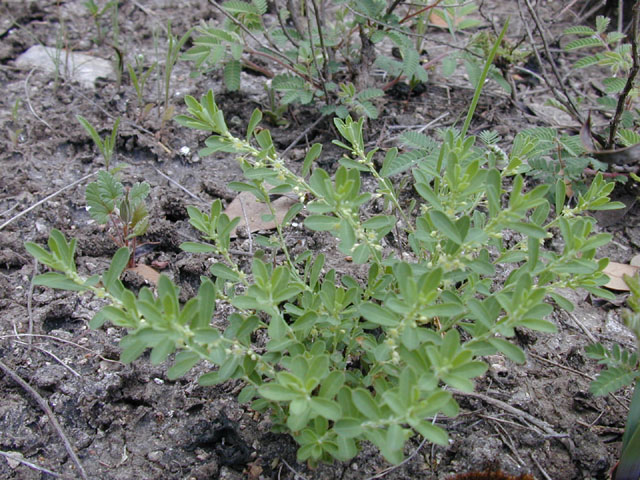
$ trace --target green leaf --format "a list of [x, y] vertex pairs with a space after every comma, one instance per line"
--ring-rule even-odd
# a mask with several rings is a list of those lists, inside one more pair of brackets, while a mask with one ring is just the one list
[[377, 404], [371, 395], [370, 392], [362, 388], [358, 388], [351, 391], [351, 398], [353, 403], [362, 415], [369, 420], [375, 420], [381, 418], [381, 413]]
[[363, 433], [362, 420], [357, 419], [353, 418], [342, 418], [335, 423], [333, 428], [337, 434], [343, 437], [350, 438], [354, 438], [359, 436]]
[[370, 302], [366, 302], [360, 305], [359, 310], [360, 314], [369, 321], [382, 326], [394, 327], [398, 325], [399, 320], [394, 313], [376, 304]]
[[610, 367], [599, 374], [595, 380], [591, 383], [590, 390], [594, 395], [605, 395], [616, 391], [624, 386], [629, 385], [638, 377], [638, 372], [629, 372], [628, 370], [621, 367]]
[[439, 427], [434, 425], [428, 421], [418, 420], [414, 420], [410, 419], [409, 422], [412, 427], [426, 439], [431, 442], [440, 445], [444, 446], [448, 444], [448, 435], [446, 431]]
[[310, 402], [310, 406], [312, 410], [315, 414], [320, 415], [330, 420], [338, 420], [341, 416], [342, 412], [340, 406], [336, 402], [320, 397], [312, 397]]
[[237, 59], [231, 59], [225, 64], [223, 76], [224, 76], [224, 81], [226, 86], [229, 91], [235, 91], [239, 90], [240, 86], [241, 78], [241, 62]]
[[162, 341], [152, 348], [150, 359], [152, 364], [157, 365], [165, 361], [168, 355], [172, 353], [175, 349], [175, 343], [168, 338], [164, 338]]
[[338, 218], [332, 216], [320, 215], [309, 215], [304, 221], [305, 226], [311, 230], [320, 231], [326, 231], [335, 230], [339, 227], [340, 221]]
[[258, 393], [265, 398], [269, 400], [278, 402], [285, 401], [291, 401], [300, 398], [301, 394], [275, 382], [269, 382], [271, 383], [264, 384], [258, 387]]
[[47, 273], [36, 276], [33, 281], [34, 285], [40, 285], [52, 288], [73, 291], [83, 291], [88, 289], [83, 285], [75, 282], [63, 274], [52, 272]]
[[227, 266], [221, 263], [214, 263], [210, 268], [210, 272], [215, 276], [222, 279], [229, 280], [233, 282], [239, 282], [240, 279], [237, 273]]
[[215, 247], [209, 244], [197, 242], [183, 242], [179, 248], [186, 252], [193, 253], [210, 253], [215, 251]]
[[170, 380], [174, 380], [181, 377], [185, 374], [194, 366], [200, 361], [200, 357], [197, 353], [189, 351], [182, 351], [177, 354], [175, 358], [173, 366], [168, 370], [167, 375]]
[[124, 363], [130, 363], [140, 357], [147, 347], [146, 343], [141, 340], [135, 336], [129, 335], [120, 340], [120, 346], [122, 350], [120, 357], [120, 361]]
[[491, 338], [487, 340], [492, 346], [502, 353], [508, 358], [516, 363], [522, 364], [525, 363], [526, 359], [524, 352], [519, 347], [508, 341], [501, 338]]
[[111, 262], [109, 269], [102, 275], [102, 280], [105, 287], [109, 292], [114, 288], [114, 283], [118, 280], [128, 263], [131, 255], [130, 251], [128, 247], [123, 247], [118, 249]]
[[306, 177], [309, 173], [311, 169], [312, 163], [320, 156], [322, 149], [322, 144], [317, 143], [312, 145], [305, 157], [302, 168], [301, 173], [301, 177]]
[[455, 224], [443, 213], [437, 210], [434, 210], [429, 213], [432, 222], [438, 231], [445, 235], [449, 239], [458, 245], [462, 244], [464, 240]]

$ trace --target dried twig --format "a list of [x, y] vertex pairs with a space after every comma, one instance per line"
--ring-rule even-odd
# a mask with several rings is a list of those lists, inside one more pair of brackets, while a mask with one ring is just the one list
[[548, 77], [544, 63], [536, 45], [528, 22], [524, 15], [521, 4], [522, 0], [518, 0], [518, 9], [535, 55], [541, 70], [541, 75], [547, 85], [551, 90], [554, 96], [571, 114], [580, 124], [585, 123], [581, 115], [567, 91], [550, 51], [549, 45], [540, 20], [535, 10], [532, 6], [529, 0], [524, 1], [538, 31], [542, 40], [546, 57], [552, 69], [553, 74], [556, 79], [558, 87], [553, 84]]
[[31, 395], [33, 399], [37, 402], [40, 407], [47, 415], [53, 427], [62, 441], [66, 450], [77, 469], [80, 475], [83, 480], [89, 480], [86, 473], [70, 442], [66, 436], [49, 405], [39, 393], [24, 380], [2, 362], [0, 360], [0, 368], [4, 373], [10, 377]]
[[[625, 104], [628, 96], [633, 87], [634, 82], [640, 68], [638, 53], [637, 39], [638, 31], [638, 25], [640, 21], [640, 3], [635, 2], [633, 9], [633, 14], [631, 34], [631, 39], [632, 59], [633, 63], [623, 90], [618, 98], [617, 106], [614, 117], [611, 121], [609, 139], [604, 149], [609, 149], [613, 148], [617, 131], [621, 116], [624, 110]], [[618, 17], [621, 18], [621, 12]]]
[[21, 463], [33, 469], [47, 474], [53, 476], [57, 478], [62, 478], [62, 475], [35, 464], [20, 457], [12, 455], [11, 452], [0, 451], [0, 454], [9, 460]]
[[284, 458], [279, 459], [284, 463], [284, 464], [294, 475], [294, 480], [300, 479], [301, 480], [308, 480], [304, 476], [291, 467]]
[[24, 88], [25, 96], [29, 109], [36, 119], [42, 123], [50, 129], [50, 130], [55, 131], [53, 127], [39, 116], [35, 111], [32, 105], [30, 100], [30, 96], [28, 86], [29, 80], [31, 76], [36, 69], [37, 68], [33, 68], [29, 73], [26, 78], [24, 84]]
[[490, 404], [525, 420], [542, 429], [549, 437], [556, 438], [563, 443], [572, 456], [574, 452], [574, 446], [572, 441], [567, 434], [562, 434], [555, 431], [547, 422], [536, 417], [524, 411], [510, 405], [502, 401], [480, 393], [474, 392], [464, 392], [457, 390], [451, 390], [453, 394], [479, 399], [486, 403]]
[[62, 192], [73, 187], [91, 177], [97, 173], [93, 172], [66, 186], [47, 196], [9, 219], [0, 225], [0, 231], [15, 220], [26, 214], [40, 205], [53, 198]]
[[158, 168], [154, 167], [155, 171], [168, 181], [173, 184], [186, 193], [191, 197], [199, 202], [203, 204], [204, 204], [208, 203], [206, 202], [183, 186], [181, 185], [176, 181], [171, 178], [160, 170]]
[[296, 137], [286, 149], [281, 153], [281, 157], [285, 157], [288, 152], [293, 148], [315, 128], [322, 121], [328, 116], [322, 115], [312, 124], [308, 127]]
[[376, 479], [381, 478], [387, 474], [399, 468], [408, 462], [418, 454], [422, 448], [427, 442], [427, 438], [423, 438], [423, 439], [417, 448], [404, 460], [398, 464], [391, 467], [385, 469], [379, 473], [373, 476], [367, 478], [366, 480], [372, 480]]
[[104, 361], [124, 365], [123, 363], [117, 360], [110, 359], [94, 351], [75, 342], [61, 338], [50, 335], [36, 334], [14, 334], [12, 335], [0, 335], [0, 339], [9, 339], [25, 337], [41, 338], [54, 340], [63, 343], [68, 344], [83, 350], [92, 354]]
[[28, 328], [27, 332], [29, 335], [27, 342], [31, 345], [32, 339], [31, 335], [33, 332], [33, 310], [32, 305], [34, 286], [34, 280], [38, 272], [38, 260], [34, 257], [34, 262], [33, 273], [31, 281], [29, 287], [27, 298], [27, 306], [28, 324]]

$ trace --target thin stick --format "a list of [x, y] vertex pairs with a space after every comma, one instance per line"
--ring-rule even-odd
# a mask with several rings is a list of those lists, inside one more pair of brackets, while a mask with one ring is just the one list
[[34, 257], [34, 264], [33, 273], [29, 288], [27, 299], [28, 330], [27, 333], [29, 334], [28, 343], [31, 344], [32, 339], [31, 335], [33, 332], [33, 312], [32, 305], [34, 286], [34, 279], [37, 274], [38, 270], [38, 260]]
[[540, 361], [568, 371], [573, 373], [584, 377], [592, 381], [594, 380], [594, 377], [574, 369], [553, 361], [543, 357], [537, 355], [530, 352], [528, 352], [528, 355]]
[[593, 335], [579, 319], [573, 313], [569, 312], [567, 312], [568, 315], [579, 328], [584, 332], [587, 337], [591, 342], [592, 343], [598, 343], [597, 339], [596, 339]]
[[[17, 343], [34, 348], [45, 354], [49, 355], [61, 365], [77, 377], [82, 377], [79, 373], [69, 366], [64, 363], [61, 359], [51, 352], [43, 348], [36, 345], [30, 345], [26, 343], [18, 341]], [[28, 338], [31, 339], [31, 337]]]
[[574, 448], [572, 440], [567, 435], [558, 433], [546, 422], [524, 411], [510, 405], [502, 401], [477, 392], [464, 392], [457, 390], [450, 390], [455, 394], [479, 399], [487, 403], [495, 406], [518, 417], [525, 419], [543, 430], [548, 436], [559, 439], [565, 446], [572, 455]]
[[253, 254], [253, 242], [250, 224], [249, 221], [245, 208], [244, 202], [240, 196], [238, 196], [238, 199], [240, 203], [241, 208], [245, 223], [245, 226], [247, 233], [249, 244], [249, 252], [252, 256]]
[[53, 476], [57, 478], [62, 478], [62, 475], [47, 469], [39, 466], [20, 457], [15, 456], [8, 452], [0, 451], [0, 454], [9, 460], [21, 463], [35, 470], [46, 473]]
[[399, 468], [408, 462], [417, 455], [422, 448], [427, 442], [427, 438], [423, 438], [423, 439], [417, 448], [404, 460], [400, 463], [391, 467], [385, 469], [379, 473], [373, 476], [367, 478], [366, 480], [372, 480], [377, 479], [382, 477], [388, 473]]
[[40, 205], [53, 198], [62, 192], [75, 186], [96, 174], [96, 172], [93, 172], [60, 189], [37, 202], [33, 205], [22, 211], [5, 222], [0, 225], [0, 231], [15, 220], [21, 217], [26, 214]]
[[4, 335], [0, 336], [0, 339], [6, 339], [10, 338], [19, 337], [18, 338], [27, 336], [30, 337], [44, 338], [53, 340], [71, 345], [86, 351], [96, 356], [104, 361], [124, 365], [122, 362], [104, 357], [104, 356], [90, 349], [72, 341], [50, 335], [36, 334], [15, 334], [11, 335]]
[[279, 459], [284, 463], [284, 464], [294, 475], [294, 480], [298, 478], [299, 478], [302, 480], [307, 480], [303, 475], [299, 473], [294, 469], [290, 466], [284, 458]]
[[33, 397], [41, 408], [47, 415], [52, 425], [61, 439], [72, 461], [76, 467], [80, 475], [83, 480], [88, 480], [88, 477], [73, 448], [57, 420], [52, 410], [44, 398], [25, 381], [1, 361], [0, 362], [0, 369], [2, 370]]
[[537, 47], [527, 20], [524, 15], [521, 5], [521, 0], [518, 0], [518, 8], [535, 55], [541, 70], [541, 74], [545, 82], [552, 92], [555, 98], [569, 110], [574, 118], [580, 123], [584, 123], [583, 119], [565, 88], [565, 87], [552, 56], [549, 48], [547, 39], [542, 28], [539, 18], [528, 0], [524, 0], [528, 10], [541, 37], [547, 58], [558, 83], [560, 91], [552, 84], [547, 75], [545, 67]]
[[530, 456], [532, 460], [536, 465], [546, 480], [553, 480], [547, 473], [543, 468], [535, 457], [533, 452], [530, 452]]
[[204, 204], [206, 204], [207, 203], [196, 195], [165, 174], [160, 170], [158, 168], [154, 167], [155, 171], [171, 183], [173, 184], [186, 193], [191, 197], [196, 200]]
[[323, 120], [326, 118], [326, 115], [322, 115], [311, 125], [308, 127], [294, 139], [292, 143], [281, 153], [280, 157], [285, 157], [288, 152], [293, 148], [304, 138]]

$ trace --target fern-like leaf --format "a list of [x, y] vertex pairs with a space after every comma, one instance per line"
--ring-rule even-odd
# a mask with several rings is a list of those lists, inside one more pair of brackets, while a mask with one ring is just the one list
[[240, 87], [241, 75], [241, 64], [238, 60], [232, 59], [225, 65], [224, 72], [224, 78], [225, 84], [228, 90], [233, 91], [237, 91]]
[[564, 47], [565, 51], [571, 51], [584, 48], [600, 47], [604, 46], [602, 40], [596, 37], [586, 37], [584, 38], [577, 39], [569, 43]]
[[564, 34], [567, 35], [583, 35], [587, 36], [594, 35], [596, 32], [592, 29], [590, 27], [584, 26], [573, 26], [566, 29], [565, 28]]
[[624, 386], [631, 385], [638, 376], [638, 372], [631, 372], [627, 369], [619, 367], [613, 367], [602, 371], [592, 383], [589, 390], [595, 395], [599, 396], [608, 394], [616, 391]]

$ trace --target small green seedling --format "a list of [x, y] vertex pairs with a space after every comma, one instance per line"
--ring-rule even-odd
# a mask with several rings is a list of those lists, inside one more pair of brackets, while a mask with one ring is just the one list
[[135, 254], [137, 239], [147, 231], [149, 224], [149, 216], [145, 201], [151, 188], [147, 182], [139, 182], [130, 187], [126, 187], [111, 173], [107, 171], [99, 171], [97, 181], [88, 184], [86, 191], [86, 200], [90, 216], [100, 224], [108, 225], [114, 242], [120, 247], [128, 247], [131, 252], [129, 262], [130, 267], [135, 266]]
[[97, 33], [96, 44], [101, 45], [104, 40], [104, 33], [100, 24], [100, 20], [107, 11], [112, 8], [117, 7], [117, 2], [113, 0], [108, 2], [101, 8], [96, 4], [94, 0], [86, 0], [83, 4], [89, 12], [93, 18]]
[[117, 118], [113, 126], [110, 136], [106, 136], [103, 140], [96, 130], [84, 117], [77, 115], [76, 117], [83, 127], [89, 134], [105, 159], [105, 167], [108, 172], [113, 157], [117, 135], [117, 132], [121, 118]]
[[144, 97], [143, 97], [145, 86], [151, 74], [157, 66], [157, 62], [154, 62], [145, 72], [144, 65], [144, 56], [142, 54], [135, 56], [135, 66], [131, 64], [126, 65], [132, 83], [136, 91], [138, 106], [143, 108], [144, 102]]

